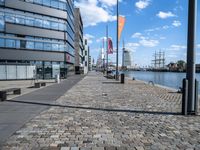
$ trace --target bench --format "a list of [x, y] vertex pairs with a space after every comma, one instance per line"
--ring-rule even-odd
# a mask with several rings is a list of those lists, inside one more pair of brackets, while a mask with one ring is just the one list
[[5, 89], [0, 91], [0, 100], [3, 101], [7, 99], [7, 93], [13, 92], [13, 94], [20, 95], [21, 93], [21, 89], [19, 88], [8, 88], [10, 89]]
[[42, 86], [46, 86], [46, 82], [39, 82], [35, 83], [34, 87], [36, 88], [40, 88]]

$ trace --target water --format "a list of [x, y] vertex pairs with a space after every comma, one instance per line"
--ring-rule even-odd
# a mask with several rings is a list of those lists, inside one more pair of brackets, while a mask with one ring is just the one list
[[[168, 72], [155, 72], [139, 71], [128, 71], [124, 72], [126, 76], [127, 76], [131, 78], [135, 77], [135, 78], [139, 80], [148, 81], [146, 82], [152, 81], [156, 84], [162, 85], [165, 86], [176, 89], [179, 89], [179, 87], [182, 87], [182, 79], [186, 77], [186, 73], [182, 73]], [[197, 80], [200, 81], [200, 73], [197, 73], [196, 76]], [[200, 85], [199, 87], [199, 94], [200, 92]]]

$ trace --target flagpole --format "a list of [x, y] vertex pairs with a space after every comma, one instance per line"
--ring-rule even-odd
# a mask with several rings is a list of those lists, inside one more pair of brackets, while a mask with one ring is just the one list
[[123, 43], [122, 56], [122, 69], [124, 69], [124, 54], [125, 46], [125, 42], [123, 38]]
[[106, 62], [107, 66], [106, 64], [107, 70], [107, 75], [108, 73], [108, 24], [106, 27], [106, 35], [107, 39], [106, 37], [107, 41], [106, 44], [107, 56], [107, 64]]
[[119, 38], [118, 34], [119, 30], [118, 32], [119, 20], [119, 4], [118, 0], [117, 1], [117, 41], [116, 45], [117, 43], [116, 48], [117, 46], [116, 51], [116, 80], [118, 80], [118, 54], [119, 42]]

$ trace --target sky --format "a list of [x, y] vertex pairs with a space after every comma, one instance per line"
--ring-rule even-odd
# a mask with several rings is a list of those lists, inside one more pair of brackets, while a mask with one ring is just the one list
[[[119, 64], [121, 64], [122, 57], [122, 53], [123, 39], [125, 42], [125, 47], [131, 51], [131, 55], [133, 59], [133, 63], [140, 67], [152, 65], [153, 56], [156, 50], [158, 52], [160, 51], [165, 52], [166, 64], [180, 60], [186, 60], [187, 46], [187, 35], [188, 17], [187, 19], [188, 11], [188, 0], [119, 0], [119, 15], [125, 16], [126, 20], [125, 25], [121, 38], [119, 48]], [[112, 38], [114, 47], [116, 47], [116, 0], [75, 0], [75, 6], [80, 8], [84, 26], [84, 37], [88, 39], [88, 41], [90, 48], [90, 53], [92, 57], [96, 60], [100, 54], [101, 48], [103, 44], [102, 40], [106, 35], [106, 27], [108, 24], [109, 32], [109, 37]], [[196, 43], [196, 62], [200, 63], [200, 20], [200, 3], [198, 3], [197, 26], [197, 30], [196, 34], [197, 38]], [[109, 60], [115, 63], [116, 61], [116, 53], [109, 55]]]

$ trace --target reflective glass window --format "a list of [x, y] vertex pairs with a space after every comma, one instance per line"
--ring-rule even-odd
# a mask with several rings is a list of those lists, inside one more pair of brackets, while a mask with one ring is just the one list
[[50, 6], [50, 0], [43, 0], [43, 5]]
[[4, 38], [0, 38], [0, 47], [5, 47], [5, 39]]
[[16, 48], [20, 48], [20, 40], [16, 40]]
[[64, 51], [64, 44], [60, 44], [59, 47], [59, 49], [60, 51]]
[[48, 51], [52, 50], [52, 44], [50, 43], [44, 43], [44, 50], [50, 50]]
[[43, 26], [44, 28], [48, 28], [49, 30], [50, 26], [50, 21], [44, 20], [43, 22]]
[[59, 23], [59, 30], [64, 31], [65, 29], [65, 25], [63, 23]]
[[59, 9], [64, 10], [65, 10], [66, 5], [65, 7], [66, 4], [61, 2], [60, 2], [59, 3]]
[[42, 0], [34, 0], [34, 3], [42, 4]]
[[20, 40], [20, 48], [24, 49], [25, 47], [26, 49], [26, 41], [24, 40]]
[[22, 24], [26, 23], [25, 22], [24, 16], [18, 15], [16, 15], [16, 19], [15, 17], [16, 23]]
[[43, 27], [43, 21], [40, 19], [35, 19], [35, 26], [42, 27]]
[[53, 29], [58, 30], [59, 26], [57, 22], [51, 22], [51, 29]]
[[58, 1], [54, 0], [51, 0], [51, 7], [58, 8], [59, 8], [59, 4]]
[[5, 0], [0, 0], [0, 5], [4, 4]]
[[0, 31], [4, 30], [5, 23], [4, 18], [4, 13], [2, 12], [0, 12]]
[[59, 49], [58, 44], [52, 44], [52, 50], [54, 51], [58, 51]]
[[15, 40], [11, 39], [6, 39], [6, 47], [11, 48], [15, 48]]
[[35, 42], [35, 49], [39, 50], [43, 50], [43, 43], [41, 42]]
[[33, 2], [35, 0], [24, 0], [27, 2]]
[[28, 17], [26, 17], [25, 24], [30, 26], [34, 26], [34, 18]]
[[34, 49], [34, 42], [30, 41], [27, 41], [26, 46], [27, 49]]
[[14, 23], [15, 22], [15, 18], [14, 14], [8, 13], [7, 14], [6, 12], [5, 17], [6, 22], [9, 22]]

